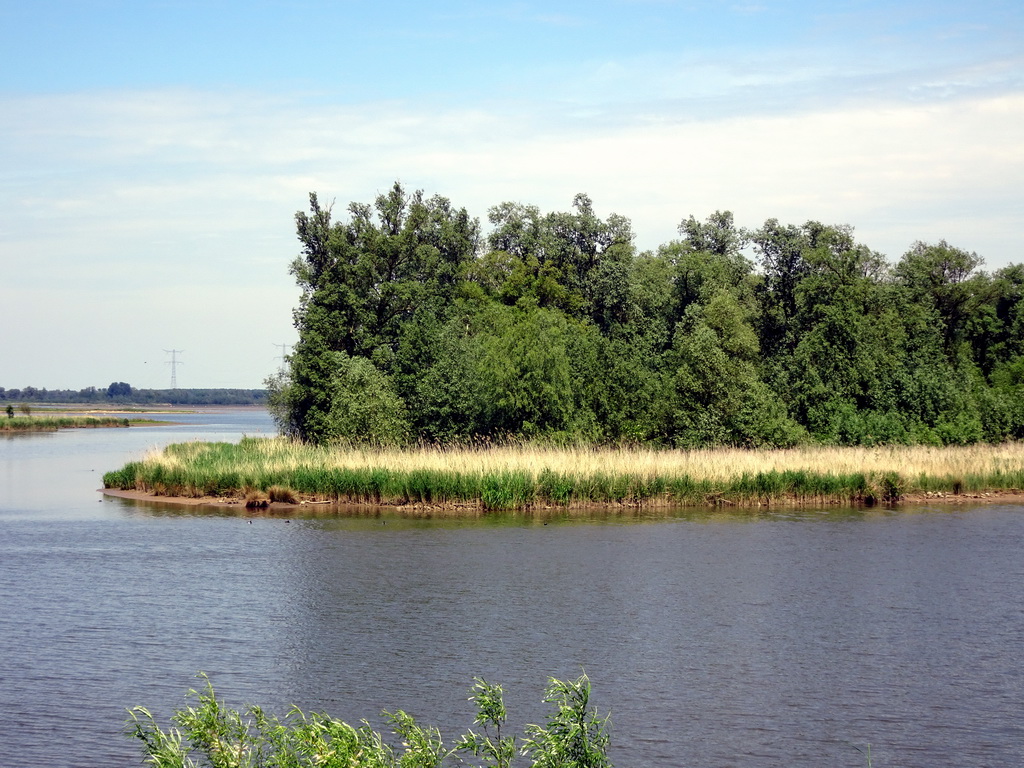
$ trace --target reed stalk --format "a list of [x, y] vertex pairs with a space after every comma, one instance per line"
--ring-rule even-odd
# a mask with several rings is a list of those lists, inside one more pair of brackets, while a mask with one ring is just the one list
[[256, 490], [282, 500], [292, 495], [306, 500], [397, 505], [462, 506], [479, 509], [527, 509], [538, 506], [580, 507], [596, 504], [666, 505], [867, 504], [898, 501], [909, 494], [958, 494], [1024, 490], [1024, 445], [1014, 443], [957, 447], [804, 447], [782, 450], [713, 449], [685, 451], [638, 448], [551, 447], [528, 444], [470, 447], [373, 448], [364, 446], [315, 447], [279, 438], [243, 438], [238, 444], [193, 442], [171, 445], [104, 476], [104, 486], [159, 495], [242, 499]]

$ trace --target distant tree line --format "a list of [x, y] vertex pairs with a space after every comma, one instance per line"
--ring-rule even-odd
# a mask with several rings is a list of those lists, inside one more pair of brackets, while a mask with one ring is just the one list
[[107, 388], [87, 387], [80, 390], [66, 390], [29, 387], [8, 389], [0, 387], [0, 401], [41, 403], [104, 404], [125, 404], [148, 405], [160, 404], [181, 405], [265, 405], [267, 401], [267, 391], [262, 389], [137, 389], [124, 382], [112, 382]]
[[954, 444], [1024, 438], [1024, 264], [986, 273], [979, 256], [946, 243], [914, 243], [895, 265], [855, 239], [851, 226], [767, 221], [755, 230], [737, 226], [728, 210], [680, 222], [677, 238], [651, 251], [637, 252], [629, 219], [616, 215], [600, 219], [587, 195], [577, 195], [570, 211], [543, 213], [535, 206], [506, 202], [488, 210], [489, 230], [444, 197], [410, 193], [397, 184], [371, 204], [352, 203], [343, 221], [311, 194], [309, 211], [295, 214], [301, 254], [290, 266], [302, 293], [293, 317], [300, 336], [285, 373], [269, 379], [271, 409], [285, 433], [317, 444], [342, 439], [389, 443], [517, 438], [672, 446], [919, 443]]

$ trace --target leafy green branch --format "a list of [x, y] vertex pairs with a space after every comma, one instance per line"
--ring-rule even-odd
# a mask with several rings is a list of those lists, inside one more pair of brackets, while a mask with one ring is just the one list
[[204, 674], [205, 687], [186, 694], [196, 702], [176, 710], [166, 731], [160, 727], [149, 710], [141, 706], [130, 708], [126, 734], [140, 742], [145, 764], [163, 768], [440, 768], [447, 763], [466, 764], [465, 757], [473, 756], [486, 768], [511, 768], [518, 756], [526, 756], [533, 768], [612, 768], [606, 754], [609, 743], [608, 717], [600, 718], [590, 708], [590, 682], [586, 675], [568, 682], [550, 678], [543, 701], [555, 706], [545, 726], [529, 725], [517, 749], [517, 738], [502, 733], [507, 719], [502, 687], [475, 677], [469, 699], [478, 709], [473, 723], [481, 732], [470, 729], [448, 750], [438, 728], [422, 726], [404, 710], [382, 713], [392, 732], [399, 740], [400, 748], [394, 748], [364, 720], [358, 728], [321, 713], [305, 713], [295, 706], [283, 720], [251, 705], [242, 711], [226, 707]]

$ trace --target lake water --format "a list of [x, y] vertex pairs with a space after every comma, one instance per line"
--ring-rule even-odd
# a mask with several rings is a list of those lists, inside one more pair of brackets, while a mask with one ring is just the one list
[[474, 675], [504, 684], [513, 725], [542, 720], [541, 692], [547, 677], [591, 676], [597, 708], [612, 713], [612, 761], [618, 766], [864, 766], [869, 742], [874, 766], [1024, 766], [1024, 507], [978, 506], [788, 513], [684, 513], [648, 519], [409, 521], [392, 518], [260, 518], [103, 498], [100, 475], [157, 446], [192, 438], [226, 440], [273, 431], [265, 412], [238, 410], [181, 416], [182, 425], [0, 437], [0, 767], [140, 765], [138, 748], [121, 735], [126, 707], [143, 704], [164, 719], [203, 670], [232, 706], [255, 702], [283, 715], [291, 703], [380, 726], [380, 710], [404, 708], [453, 738], [473, 721], [467, 694]]

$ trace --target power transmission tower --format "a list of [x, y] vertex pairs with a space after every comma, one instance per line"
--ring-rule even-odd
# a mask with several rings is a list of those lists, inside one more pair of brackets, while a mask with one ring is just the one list
[[281, 350], [281, 355], [276, 358], [281, 361], [279, 368], [280, 373], [284, 373], [284, 365], [286, 360], [287, 354], [287, 350], [290, 345], [282, 343], [283, 344], [274, 344], [275, 347], [279, 347]]
[[177, 365], [184, 364], [183, 362], [177, 359], [177, 354], [181, 353], [185, 350], [177, 350], [174, 349], [170, 350], [164, 350], [166, 353], [171, 354], [171, 360], [165, 363], [171, 366], [171, 389], [176, 389], [176, 369]]

